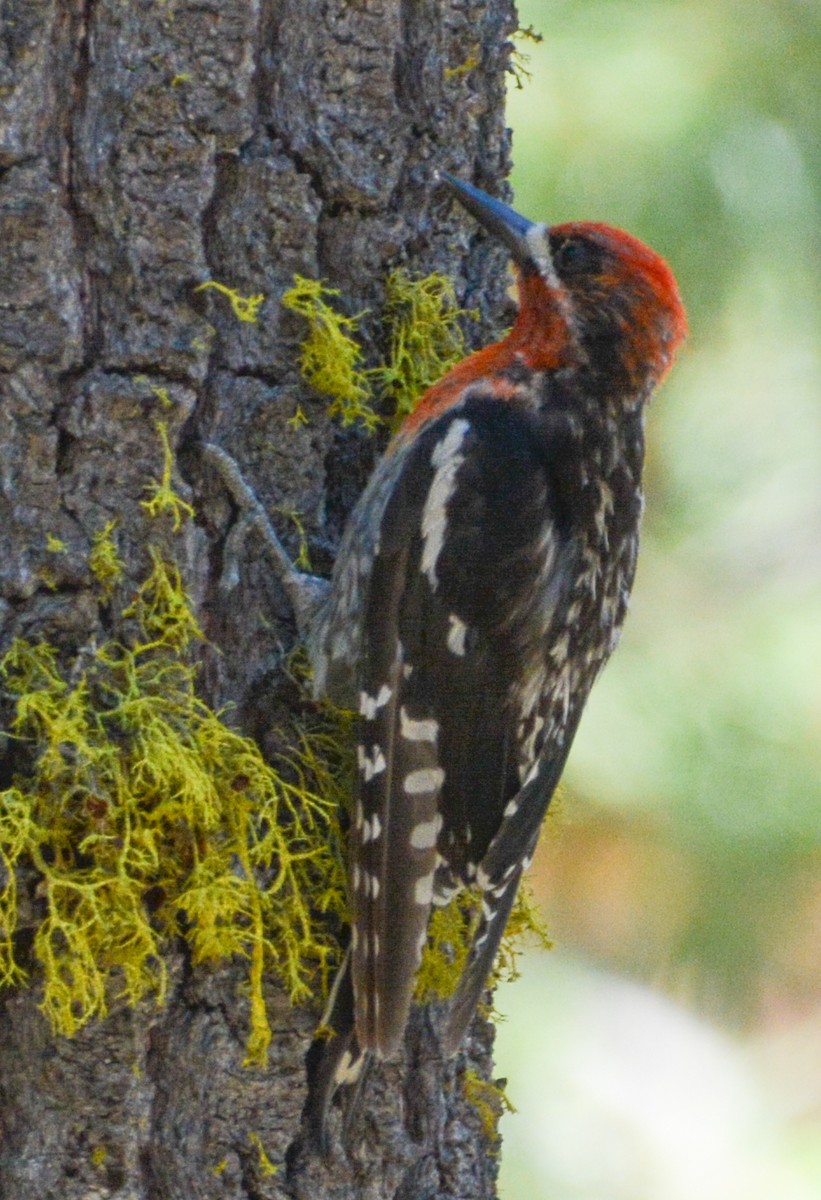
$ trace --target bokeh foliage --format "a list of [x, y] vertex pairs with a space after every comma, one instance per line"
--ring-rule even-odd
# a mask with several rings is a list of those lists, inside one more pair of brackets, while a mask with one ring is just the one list
[[[633, 605], [622, 645], [593, 695], [567, 775], [577, 814], [584, 803], [652, 831], [662, 854], [671, 853], [687, 883], [664, 969], [692, 971], [726, 1016], [756, 1018], [768, 975], [790, 972], [784, 949], [807, 913], [821, 858], [821, 419], [817, 280], [821, 151], [817, 119], [818, 6], [792, 0], [621, 3], [610, 0], [522, 0], [519, 19], [545, 36], [541, 45], [525, 44], [531, 78], [511, 90], [517, 208], [549, 222], [588, 217], [627, 227], [664, 253], [674, 266], [688, 308], [692, 334], [681, 361], [649, 413], [648, 513]], [[645, 971], [649, 967], [622, 955], [622, 968]]]

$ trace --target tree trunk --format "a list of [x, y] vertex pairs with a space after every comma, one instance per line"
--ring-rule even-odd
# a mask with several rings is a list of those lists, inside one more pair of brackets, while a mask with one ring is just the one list
[[[508, 170], [508, 138], [503, 122], [504, 73], [515, 16], [512, 0], [5, 0], [0, 18], [0, 247], [0, 457], [0, 624], [3, 652], [18, 638], [53, 645], [69, 682], [100, 646], [130, 636], [129, 604], [158, 557], [177, 563], [205, 635], [197, 690], [211, 707], [235, 706], [225, 719], [275, 759], [296, 691], [283, 661], [295, 640], [293, 616], [252, 535], [231, 540], [239, 515], [225, 486], [199, 450], [206, 441], [228, 450], [293, 551], [299, 540], [286, 511], [299, 513], [316, 568], [327, 572], [346, 517], [384, 441], [329, 418], [327, 399], [301, 381], [297, 362], [305, 322], [279, 305], [296, 272], [339, 289], [341, 309], [362, 318], [366, 355], [372, 364], [385, 352], [381, 320], [386, 275], [397, 266], [452, 275], [462, 304], [481, 310], [470, 336], [488, 337], [504, 303], [505, 262], [435, 188], [438, 167], [492, 187]], [[242, 956], [196, 966], [182, 937], [166, 946], [167, 998], [148, 994], [132, 1005], [109, 995], [108, 1016], [82, 1024], [71, 1038], [55, 1033], [41, 1010], [42, 975], [31, 941], [43, 911], [43, 881], [34, 863], [20, 860], [16, 950], [28, 978], [0, 993], [0, 1196], [3, 1200], [324, 1197], [490, 1197], [496, 1193], [493, 1148], [461, 1084], [466, 1066], [488, 1078], [492, 1029], [477, 1020], [465, 1054], [442, 1063], [425, 1011], [414, 1012], [403, 1058], [370, 1072], [344, 1142], [329, 1161], [293, 1153], [305, 1092], [304, 1058], [320, 1004], [294, 1006], [275, 978], [265, 978], [265, 1001], [273, 1035], [266, 1066], [243, 1066], [250, 1017]], [[3, 788], [30, 769], [38, 750], [12, 737], [3, 741]], [[210, 279], [246, 297], [264, 295], [257, 321], [239, 321], [225, 293], [196, 288]], [[146, 505], [168, 466], [163, 435], [174, 455], [171, 488], [191, 509]], [[109, 578], [89, 564], [105, 529], [122, 563]], [[227, 558], [239, 547], [235, 587], [223, 587]], [[12, 720], [14, 696], [5, 695], [5, 720]], [[0, 890], [10, 882], [0, 857]]]

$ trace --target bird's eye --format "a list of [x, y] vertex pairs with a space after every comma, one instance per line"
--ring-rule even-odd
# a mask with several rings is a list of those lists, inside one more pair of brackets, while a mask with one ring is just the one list
[[587, 241], [574, 237], [563, 240], [558, 246], [553, 248], [553, 262], [556, 270], [561, 274], [589, 273], [595, 270], [599, 264], [600, 256], [599, 249]]

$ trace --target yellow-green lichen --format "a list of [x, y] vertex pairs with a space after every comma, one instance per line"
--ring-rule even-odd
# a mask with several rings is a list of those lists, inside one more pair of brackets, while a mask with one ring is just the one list
[[159, 481], [153, 481], [145, 486], [150, 493], [149, 498], [140, 502], [142, 506], [152, 518], [166, 513], [171, 516], [173, 532], [178, 532], [184, 518], [194, 517], [194, 508], [175, 492], [172, 481], [174, 466], [174, 457], [169, 438], [167, 422], [157, 419], [155, 425], [163, 451], [163, 461], [162, 474]]
[[104, 595], [109, 598], [114, 588], [124, 578], [125, 566], [119, 555], [114, 535], [117, 523], [116, 519], [112, 519], [104, 527], [93, 534], [88, 563], [90, 569], [100, 585]]
[[[504, 1087], [505, 1080], [494, 1082], [482, 1079], [474, 1069], [467, 1069], [462, 1078], [462, 1086], [465, 1097], [474, 1109], [480, 1121], [486, 1141], [492, 1147], [497, 1147], [500, 1140], [498, 1129], [499, 1120], [504, 1113], [515, 1113], [516, 1109], [507, 1097]], [[493, 1148], [492, 1153], [498, 1152]]]
[[276, 1174], [279, 1169], [276, 1165], [272, 1163], [264, 1148], [261, 1138], [257, 1133], [252, 1132], [248, 1134], [248, 1140], [256, 1149], [258, 1154], [257, 1165], [257, 1169], [262, 1177], [270, 1177]]
[[421, 1003], [449, 999], [454, 993], [464, 969], [473, 935], [481, 910], [481, 900], [474, 891], [465, 891], [453, 899], [447, 906], [433, 909], [428, 931], [428, 937], [415, 983], [415, 999]]
[[142, 375], [135, 375], [134, 382], [147, 385], [150, 391], [160, 403], [165, 410], [170, 410], [174, 408], [174, 402], [170, 395], [167, 387], [152, 384], [148, 376]]
[[296, 737], [291, 762], [278, 771], [265, 761], [255, 743], [235, 732], [196, 696], [192, 649], [201, 635], [176, 568], [155, 554], [151, 573], [122, 617], [134, 628], [131, 639], [89, 650], [63, 669], [53, 646], [15, 641], [0, 664], [6, 690], [16, 704], [10, 732], [28, 752], [28, 761], [0, 798], [0, 984], [19, 984], [24, 974], [13, 947], [19, 916], [14, 869], [28, 862], [41, 876], [35, 904], [41, 910], [32, 951], [42, 970], [42, 1009], [58, 1032], [71, 1035], [92, 1017], [104, 1015], [113, 995], [133, 1004], [151, 992], [161, 1004], [168, 984], [164, 955], [171, 938], [186, 937], [195, 962], [239, 956], [247, 960], [251, 1016], [247, 1061], [263, 1062], [270, 1034], [261, 985], [266, 969], [278, 976], [295, 1002], [307, 999], [337, 963], [337, 947], [331, 934], [316, 924], [317, 908], [344, 915], [345, 897], [335, 810], [340, 785], [326, 789], [329, 765], [316, 780], [311, 773], [317, 755], [308, 730]]
[[50, 568], [43, 566], [37, 572], [37, 577], [42, 584], [51, 591], [55, 591], [59, 585], [57, 576]]
[[526, 945], [530, 944], [544, 950], [550, 950], [552, 946], [545, 924], [537, 909], [529, 888], [525, 882], [520, 888], [507, 923], [494, 966], [493, 981], [509, 983], [519, 978], [519, 959]]
[[297, 556], [294, 560], [294, 566], [301, 571], [311, 572], [311, 566], [308, 539], [304, 524], [298, 512], [291, 508], [279, 506], [273, 510], [284, 516], [292, 522], [296, 529], [299, 540], [299, 545]]
[[[473, 887], [457, 895], [448, 905], [433, 910], [428, 936], [416, 982], [415, 997], [420, 1002], [449, 999], [455, 992], [467, 961], [470, 948], [481, 914], [481, 894]], [[514, 981], [518, 976], [517, 962], [525, 943], [530, 940], [547, 949], [550, 945], [545, 928], [536, 911], [527, 888], [521, 886], [505, 930], [496, 959], [492, 979], [493, 983]]]
[[[339, 296], [340, 292], [317, 281], [294, 276], [294, 286], [282, 296], [282, 305], [307, 319], [309, 334], [301, 344], [300, 365], [302, 376], [311, 386], [332, 398], [329, 413], [340, 417], [344, 426], [359, 421], [371, 432], [381, 422], [375, 406], [390, 402], [394, 425], [402, 421], [426, 391], [466, 352], [460, 320], [469, 313], [459, 307], [451, 280], [438, 272], [416, 279], [400, 268], [387, 277], [384, 322], [389, 351], [386, 361], [372, 368], [364, 368], [364, 352], [356, 337], [364, 312], [352, 317], [341, 315], [328, 301]], [[290, 420], [296, 426], [297, 414]]]
[[528, 41], [536, 45], [543, 41], [543, 35], [538, 33], [532, 24], [527, 27], [518, 27], [513, 34], [513, 42], [508, 70], [513, 75], [517, 89], [521, 90], [525, 85], [525, 81], [532, 77], [532, 72], [528, 69], [529, 57], [516, 43]]
[[467, 59], [461, 64], [452, 68], [445, 68], [443, 75], [446, 80], [449, 80], [465, 76], [475, 70], [480, 65], [481, 59], [480, 57], [481, 45], [479, 42], [474, 48]]
[[380, 422], [372, 406], [372, 390], [367, 372], [364, 368], [364, 353], [353, 335], [357, 332], [362, 314], [351, 318], [340, 313], [327, 301], [340, 295], [340, 290], [328, 287], [321, 282], [294, 275], [294, 285], [282, 295], [282, 306], [306, 319], [309, 333], [300, 346], [300, 368], [303, 378], [316, 390], [331, 397], [330, 413], [340, 418], [344, 427], [360, 421], [370, 431]]
[[262, 292], [245, 298], [235, 289], [216, 281], [210, 280], [197, 286], [193, 291], [198, 292], [213, 289], [228, 300], [235, 316], [241, 321], [247, 323], [256, 323], [258, 319], [258, 312], [266, 297]]
[[425, 391], [441, 378], [466, 352], [460, 320], [467, 314], [458, 305], [452, 281], [438, 271], [416, 280], [403, 270], [396, 270], [389, 276], [386, 287], [385, 320], [390, 339], [389, 359], [376, 373], [380, 391], [392, 401], [394, 422], [398, 423], [411, 412]]
[[291, 428], [295, 430], [309, 424], [309, 419], [302, 408], [298, 403], [292, 418], [287, 419], [286, 423]]

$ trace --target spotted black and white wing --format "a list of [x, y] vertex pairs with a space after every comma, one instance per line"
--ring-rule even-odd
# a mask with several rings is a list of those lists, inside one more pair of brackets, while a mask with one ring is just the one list
[[[483, 871], [482, 862], [511, 811], [542, 750], [545, 638], [563, 583], [565, 553], [539, 415], [524, 406], [520, 409], [479, 392], [445, 414], [416, 436], [381, 515], [368, 582], [359, 649], [359, 791], [352, 833], [353, 973], [358, 1041], [362, 1047], [388, 1056], [402, 1039], [431, 907], [448, 883], [478, 882], [485, 887], [485, 922], [480, 927], [460, 1010], [472, 1009], [477, 972], [483, 986], [521, 873], [521, 855], [507, 874]], [[531, 810], [522, 855], [529, 849], [530, 826], [539, 824], [562, 763], [557, 763], [548, 791], [530, 778]]]

